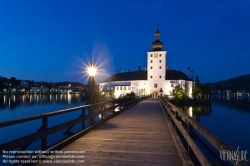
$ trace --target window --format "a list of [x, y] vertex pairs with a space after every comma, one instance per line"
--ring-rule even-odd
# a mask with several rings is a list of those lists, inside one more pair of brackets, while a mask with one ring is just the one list
[[158, 58], [158, 53], [154, 53], [154, 58]]
[[154, 88], [157, 88], [157, 84], [154, 84]]
[[151, 57], [153, 57], [152, 53], [150, 56]]
[[122, 90], [122, 86], [121, 85], [120, 90]]
[[161, 63], [161, 60], [159, 60], [159, 63]]
[[150, 68], [151, 69], [153, 69], [152, 65]]
[[159, 69], [161, 69], [161, 66], [159, 66]]
[[171, 87], [174, 87], [174, 85], [175, 84], [171, 83]]
[[154, 77], [150, 76], [151, 79]]
[[150, 62], [153, 63], [152, 59]]
[[126, 86], [124, 86], [124, 90], [126, 90]]
[[117, 86], [117, 91], [119, 87], [120, 86]]
[[128, 90], [130, 90], [130, 87], [128, 87]]
[[161, 57], [161, 54], [158, 55]]
[[158, 77], [161, 78], [161, 76]]

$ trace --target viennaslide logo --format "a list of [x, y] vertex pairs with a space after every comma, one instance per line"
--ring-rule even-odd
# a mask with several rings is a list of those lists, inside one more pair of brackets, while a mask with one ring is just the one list
[[232, 160], [236, 161], [236, 166], [238, 162], [241, 161], [247, 161], [247, 156], [246, 158], [248, 151], [246, 150], [241, 150], [240, 152], [239, 147], [239, 145], [237, 149], [238, 150], [224, 150], [220, 151], [220, 156], [221, 160], [226, 161]]

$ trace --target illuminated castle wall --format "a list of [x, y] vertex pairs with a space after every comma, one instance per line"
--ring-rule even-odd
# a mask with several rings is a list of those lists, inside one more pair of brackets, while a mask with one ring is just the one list
[[155, 34], [155, 40], [152, 44], [152, 50], [147, 52], [147, 70], [140, 70], [139, 66], [138, 71], [134, 71], [118, 73], [111, 76], [99, 84], [99, 89], [108, 97], [113, 97], [118, 98], [124, 96], [128, 93], [134, 92], [138, 96], [142, 96], [151, 94], [153, 97], [157, 97], [159, 95], [165, 95], [172, 96], [172, 92], [175, 86], [179, 86], [188, 92], [189, 97], [192, 97], [193, 82], [187, 75], [180, 71], [172, 70], [168, 70], [166, 65], [167, 63], [167, 51], [162, 50], [163, 44], [160, 40], [160, 33], [157, 27]]

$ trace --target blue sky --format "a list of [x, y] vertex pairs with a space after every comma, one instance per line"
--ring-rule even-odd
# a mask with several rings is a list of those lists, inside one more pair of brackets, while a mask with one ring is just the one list
[[87, 82], [84, 73], [84, 67], [90, 60], [94, 60], [99, 68], [98, 81], [102, 81], [118, 70], [137, 70], [138, 66], [146, 67], [146, 52], [151, 50], [151, 44], [154, 40], [154, 35], [157, 22], [161, 35], [161, 40], [164, 44], [164, 50], [168, 50], [167, 61], [167, 66], [175, 70], [180, 70], [186, 73], [189, 66], [203, 83], [208, 82], [214, 82], [250, 73], [250, 0], [234, 0], [188, 1], [182, 0], [178, 1], [162, 0], [151, 1], [147, 0], [109, 0], [103, 1], [95, 0], [91, 1], [83, 0], [0, 0], [0, 75], [9, 78], [13, 76], [19, 79], [26, 79], [38, 81], [49, 81], [53, 82], [66, 81], [75, 81], [83, 83]]

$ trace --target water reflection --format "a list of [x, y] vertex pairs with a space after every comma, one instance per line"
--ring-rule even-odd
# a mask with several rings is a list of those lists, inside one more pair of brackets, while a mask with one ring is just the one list
[[201, 115], [202, 116], [210, 116], [212, 112], [212, 108], [211, 105], [195, 105], [193, 106], [179, 106], [179, 108], [183, 110], [185, 112], [190, 116], [194, 118], [196, 120], [200, 122]]
[[230, 108], [234, 108], [239, 111], [246, 111], [250, 113], [250, 98], [248, 97], [237, 97], [219, 96], [213, 96], [211, 101], [211, 105], [204, 105], [186, 106], [177, 106], [189, 115], [195, 119], [200, 122], [200, 118], [203, 116], [210, 116], [212, 112], [212, 108], [217, 105], [222, 105], [223, 107]]
[[82, 96], [79, 94], [35, 94], [31, 95], [0, 95], [0, 110], [9, 109], [14, 110], [18, 107], [23, 106], [29, 106], [42, 105], [46, 105], [58, 103], [61, 104], [70, 105], [74, 103], [81, 102], [82, 100]]
[[248, 97], [232, 97], [220, 96], [216, 96], [212, 98], [212, 102], [213, 104], [217, 104], [232, 108], [235, 108], [240, 111], [248, 111], [249, 113], [250, 109], [250, 98]]

